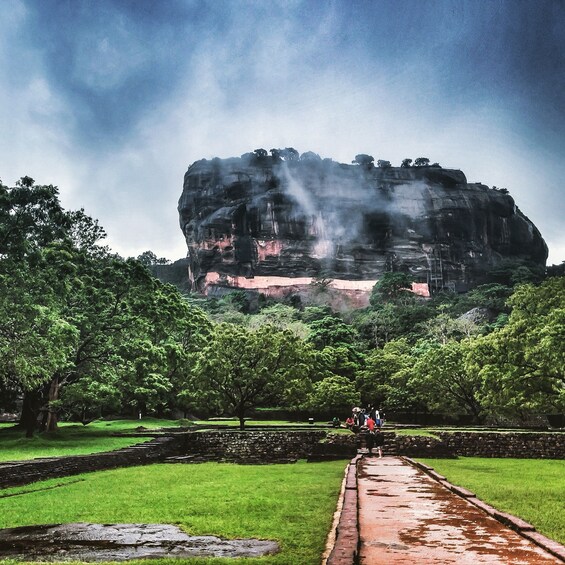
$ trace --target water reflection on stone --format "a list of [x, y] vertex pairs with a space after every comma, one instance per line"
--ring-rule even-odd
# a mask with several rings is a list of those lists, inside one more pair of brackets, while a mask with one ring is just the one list
[[192, 536], [185, 533], [178, 526], [158, 524], [100, 524], [72, 523], [66, 524], [18, 527], [0, 530], [0, 558], [41, 561], [123, 561], [133, 559], [165, 557], [255, 557], [279, 552], [279, 547], [276, 542], [256, 539], [244, 539], [226, 540], [213, 536]]

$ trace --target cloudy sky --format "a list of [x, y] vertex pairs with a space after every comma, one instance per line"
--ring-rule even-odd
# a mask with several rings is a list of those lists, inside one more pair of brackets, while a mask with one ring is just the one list
[[508, 188], [523, 212], [538, 226], [550, 248], [549, 264], [565, 261], [565, 1], [559, 0], [99, 0], [1, 0], [0, 5], [0, 179], [9, 186], [26, 174], [42, 184], [58, 184], [64, 206], [70, 209], [83, 207], [107, 229], [110, 247], [127, 257], [149, 249], [172, 260], [185, 256], [185, 245], [178, 223], [176, 208], [186, 168], [196, 159], [237, 156], [252, 149], [290, 146], [348, 163], [358, 153], [368, 153], [397, 165], [404, 157], [426, 156], [446, 167], [461, 168], [470, 180]]

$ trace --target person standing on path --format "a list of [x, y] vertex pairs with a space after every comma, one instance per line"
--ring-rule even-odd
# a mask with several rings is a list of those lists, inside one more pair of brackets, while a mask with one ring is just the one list
[[372, 450], [374, 446], [375, 438], [375, 421], [369, 415], [365, 423], [365, 429], [366, 427], [365, 436], [365, 442], [368, 450], [368, 454], [372, 456]]
[[376, 427], [376, 429], [374, 435], [374, 443], [376, 447], [379, 454], [379, 458], [383, 458], [383, 452], [382, 448], [383, 448], [385, 442], [385, 438], [379, 427]]

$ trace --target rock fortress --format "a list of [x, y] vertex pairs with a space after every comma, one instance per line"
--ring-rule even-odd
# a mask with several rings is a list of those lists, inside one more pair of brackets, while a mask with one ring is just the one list
[[188, 246], [188, 276], [190, 290], [216, 296], [232, 289], [248, 290], [279, 298], [293, 294], [306, 295], [322, 288], [357, 307], [365, 306], [373, 286], [385, 272], [404, 272], [413, 276], [413, 292], [425, 297], [439, 290], [464, 291], [482, 282], [489, 271], [507, 260], [544, 265], [547, 258], [547, 247], [538, 229], [519, 209], [507, 190], [492, 188], [480, 183], [469, 183], [462, 171], [433, 165], [393, 167], [382, 161], [376, 167], [369, 156], [359, 155], [354, 164], [342, 164], [310, 152], [299, 155], [294, 149], [249, 152], [238, 158], [198, 160], [188, 168], [178, 206], [180, 225]]

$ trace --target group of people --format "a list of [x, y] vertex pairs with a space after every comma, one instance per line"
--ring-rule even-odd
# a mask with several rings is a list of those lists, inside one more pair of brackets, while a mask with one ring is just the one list
[[384, 443], [384, 435], [381, 431], [384, 421], [384, 414], [378, 409], [370, 405], [365, 409], [357, 407], [352, 409], [352, 414], [346, 419], [345, 426], [355, 433], [361, 433], [364, 435], [369, 455], [372, 455], [372, 450], [376, 447], [379, 457], [382, 458], [383, 454], [382, 450]]

